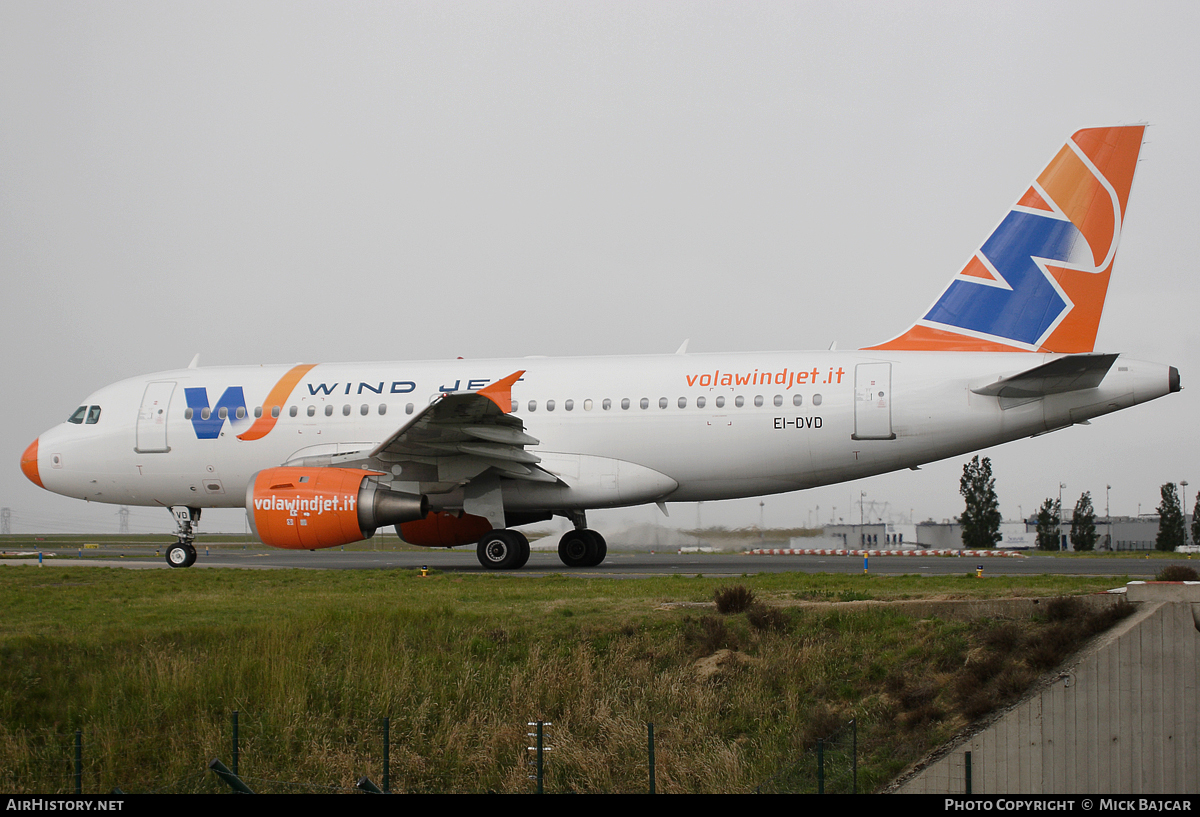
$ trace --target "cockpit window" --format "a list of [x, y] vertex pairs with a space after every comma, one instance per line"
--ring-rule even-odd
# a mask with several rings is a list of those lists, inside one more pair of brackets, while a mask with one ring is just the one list
[[98, 422], [101, 412], [101, 406], [90, 406], [88, 409], [86, 421], [87, 424], [94, 424]]
[[69, 417], [68, 422], [76, 424], [82, 424], [87, 412], [87, 406], [81, 406]]

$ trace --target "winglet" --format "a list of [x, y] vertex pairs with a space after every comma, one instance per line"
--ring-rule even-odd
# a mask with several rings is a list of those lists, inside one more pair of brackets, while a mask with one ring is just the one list
[[476, 393], [491, 400], [504, 413], [510, 413], [512, 409], [511, 388], [524, 374], [526, 370], [520, 370], [481, 389]]

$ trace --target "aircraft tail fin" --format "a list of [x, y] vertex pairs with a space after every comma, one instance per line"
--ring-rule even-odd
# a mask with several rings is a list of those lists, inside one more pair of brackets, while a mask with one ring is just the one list
[[1145, 127], [1145, 125], [1084, 129], [1074, 134], [1014, 205], [921, 319], [898, 337], [867, 349], [883, 350], [1085, 352], [1093, 350]]

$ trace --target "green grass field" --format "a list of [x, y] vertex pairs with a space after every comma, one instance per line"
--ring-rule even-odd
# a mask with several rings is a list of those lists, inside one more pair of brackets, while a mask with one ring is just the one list
[[[1039, 619], [965, 621], [916, 616], [886, 605], [811, 605], [806, 602], [875, 599], [1049, 597], [1094, 592], [1123, 584], [1124, 578], [850, 576], [779, 574], [724, 580], [680, 576], [635, 580], [436, 574], [423, 579], [415, 571], [155, 571], [22, 565], [0, 567], [0, 789], [11, 792], [70, 792], [73, 731], [83, 731], [83, 791], [226, 791], [205, 766], [213, 756], [230, 763], [230, 712], [239, 710], [241, 773], [259, 791], [347, 791], [361, 775], [382, 781], [381, 718], [391, 718], [391, 790], [419, 792], [530, 791], [527, 721], [550, 720], [547, 791], [637, 792], [647, 789], [646, 722], [656, 724], [656, 788], [661, 792], [746, 792], [800, 758], [813, 743], [852, 717], [859, 723], [860, 789], [876, 788], [994, 705], [1010, 700], [1099, 626], [1078, 610]], [[750, 588], [759, 603], [746, 612], [722, 615], [711, 604], [715, 592], [734, 583]]]

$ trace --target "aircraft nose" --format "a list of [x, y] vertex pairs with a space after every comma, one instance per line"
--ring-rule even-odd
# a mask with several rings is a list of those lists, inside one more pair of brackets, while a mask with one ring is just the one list
[[39, 438], [29, 445], [22, 455], [21, 460], [21, 470], [29, 480], [38, 486], [44, 488], [44, 486], [40, 478], [38, 463], [38, 456]]

